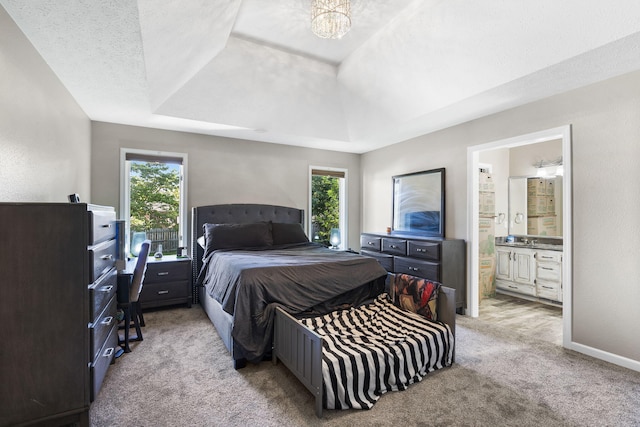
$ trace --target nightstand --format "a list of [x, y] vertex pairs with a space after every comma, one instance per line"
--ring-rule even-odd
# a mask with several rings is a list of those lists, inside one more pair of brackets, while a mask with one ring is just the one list
[[142, 290], [139, 299], [140, 304], [142, 309], [169, 305], [184, 304], [191, 308], [192, 300], [191, 271], [191, 259], [187, 257], [185, 258], [178, 258], [174, 255], [167, 255], [160, 259], [149, 258], [146, 271]]

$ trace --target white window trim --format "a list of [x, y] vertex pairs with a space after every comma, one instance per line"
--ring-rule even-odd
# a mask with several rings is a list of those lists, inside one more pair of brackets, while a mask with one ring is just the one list
[[340, 249], [349, 248], [348, 235], [348, 215], [347, 211], [348, 201], [348, 169], [323, 166], [319, 166], [309, 165], [308, 191], [307, 232], [309, 237], [313, 242], [313, 236], [311, 235], [313, 231], [312, 226], [312, 198], [311, 198], [313, 170], [321, 170], [344, 173], [344, 181], [340, 188], [340, 205], [339, 222], [340, 226], [341, 242], [339, 247]]
[[129, 219], [130, 209], [130, 190], [129, 185], [130, 173], [130, 169], [127, 165], [126, 159], [127, 153], [149, 155], [161, 157], [182, 158], [182, 174], [180, 182], [181, 187], [180, 190], [181, 194], [180, 205], [179, 239], [178, 246], [184, 246], [188, 220], [187, 209], [187, 193], [188, 185], [187, 183], [188, 157], [187, 153], [170, 152], [149, 150], [126, 148], [120, 148], [120, 207], [119, 212], [120, 218], [126, 220], [125, 239], [125, 243], [127, 254], [129, 250], [130, 240], [130, 223]]

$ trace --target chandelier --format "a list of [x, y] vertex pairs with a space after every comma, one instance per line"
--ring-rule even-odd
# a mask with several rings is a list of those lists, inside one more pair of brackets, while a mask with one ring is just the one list
[[350, 0], [312, 0], [311, 13], [311, 25], [313, 33], [322, 38], [338, 39], [345, 35], [350, 29], [351, 25], [350, 6]]

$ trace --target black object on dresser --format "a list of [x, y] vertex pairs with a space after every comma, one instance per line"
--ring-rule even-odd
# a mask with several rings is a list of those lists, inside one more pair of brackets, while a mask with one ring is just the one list
[[403, 234], [395, 233], [361, 233], [361, 254], [376, 258], [388, 272], [408, 274], [439, 282], [446, 286], [456, 290], [456, 312], [461, 313], [466, 307], [466, 245], [463, 239], [447, 239], [409, 234]]
[[117, 340], [116, 304], [115, 239], [115, 211], [111, 208], [75, 203], [0, 203], [0, 266], [3, 276], [0, 304], [0, 322], [3, 328], [0, 358], [0, 426], [28, 424], [64, 425], [74, 423], [84, 426], [89, 425], [89, 405], [99, 390], [109, 365], [113, 362]]
[[179, 304], [187, 304], [187, 307], [191, 307], [192, 299], [191, 271], [192, 267], [190, 258], [184, 257], [179, 258], [174, 255], [166, 255], [159, 259], [149, 258], [143, 284], [142, 290], [140, 294], [139, 301], [141, 308], [148, 308]]

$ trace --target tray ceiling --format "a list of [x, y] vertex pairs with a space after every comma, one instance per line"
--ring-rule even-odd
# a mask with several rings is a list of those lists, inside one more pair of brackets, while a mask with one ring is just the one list
[[592, 0], [493, 0], [479, 3], [459, 0], [352, 0], [352, 30], [340, 40], [319, 39], [310, 32], [310, 0], [121, 0], [99, 1], [67, 0], [0, 0], [3, 6], [92, 120], [361, 153], [635, 70], [640, 68], [640, 2], [633, 0], [596, 1]]

